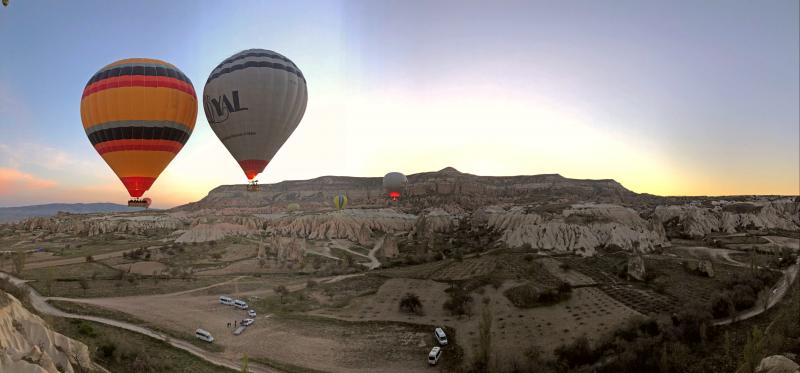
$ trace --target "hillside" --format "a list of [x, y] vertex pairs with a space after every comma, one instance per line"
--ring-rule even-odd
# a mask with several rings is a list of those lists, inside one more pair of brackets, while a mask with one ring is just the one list
[[[557, 174], [550, 174], [523, 176], [479, 176], [461, 172], [451, 167], [437, 171], [408, 175], [408, 188], [402, 200], [402, 209], [414, 213], [430, 207], [442, 207], [446, 209], [473, 209], [492, 204], [520, 204], [542, 202], [553, 202], [570, 203], [591, 201], [601, 203], [611, 203], [627, 205], [640, 204], [645, 200], [638, 194], [630, 191], [614, 180], [583, 180], [566, 178]], [[232, 207], [239, 208], [253, 208], [271, 206], [283, 206], [294, 201], [307, 209], [317, 208], [328, 204], [333, 195], [347, 193], [350, 207], [382, 207], [386, 205], [381, 177], [322, 176], [314, 179], [289, 181], [262, 185], [259, 192], [246, 192], [244, 185], [224, 185], [211, 190], [208, 195], [199, 201], [175, 208], [175, 210], [187, 210], [212, 209]], [[657, 199], [661, 197], [649, 196], [648, 200]]]
[[73, 204], [59, 203], [48, 204], [0, 208], [0, 223], [12, 222], [21, 220], [32, 217], [40, 217], [53, 216], [60, 212], [65, 212], [79, 214], [135, 211], [142, 210], [137, 208], [130, 208], [125, 205], [110, 203], [77, 203]]

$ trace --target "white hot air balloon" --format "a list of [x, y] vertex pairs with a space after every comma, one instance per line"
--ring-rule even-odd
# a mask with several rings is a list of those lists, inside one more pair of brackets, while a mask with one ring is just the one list
[[395, 201], [399, 199], [401, 195], [404, 191], [408, 181], [405, 175], [401, 173], [397, 172], [390, 172], [385, 175], [383, 179], [383, 186], [385, 190], [391, 199]]
[[211, 73], [204, 88], [203, 97], [205, 115], [213, 131], [239, 164], [249, 181], [248, 190], [257, 190], [257, 181], [253, 179], [261, 173], [300, 123], [306, 108], [308, 95], [305, 78], [299, 68], [289, 59], [275, 52], [261, 49], [250, 49], [238, 53], [224, 60]]

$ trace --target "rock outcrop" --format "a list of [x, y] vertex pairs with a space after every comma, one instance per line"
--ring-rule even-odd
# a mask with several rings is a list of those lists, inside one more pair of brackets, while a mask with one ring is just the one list
[[145, 234], [150, 231], [161, 230], [176, 230], [183, 226], [182, 222], [178, 219], [166, 214], [152, 214], [148, 215], [140, 214], [88, 215], [61, 214], [51, 217], [41, 217], [28, 219], [16, 225], [16, 228], [29, 231], [44, 230], [53, 233], [65, 233], [86, 236], [96, 236], [108, 233]]
[[369, 242], [372, 234], [377, 231], [389, 233], [404, 232], [411, 230], [416, 219], [416, 216], [399, 212], [392, 209], [347, 209], [341, 211], [313, 214], [291, 215], [276, 214], [272, 215], [264, 215], [266, 230], [276, 235], [301, 237], [315, 240], [330, 239], [345, 239], [362, 244]]
[[646, 277], [646, 268], [644, 258], [640, 255], [635, 255], [628, 258], [626, 272], [628, 277], [640, 281], [645, 281]]
[[789, 199], [783, 199], [774, 201], [730, 202], [715, 203], [709, 206], [701, 205], [683, 205], [661, 206], [656, 207], [654, 214], [664, 223], [671, 236], [683, 236], [695, 238], [700, 238], [715, 232], [733, 233], [745, 231], [751, 229], [780, 229], [794, 231], [800, 230], [800, 202]]
[[71, 373], [87, 369], [92, 366], [87, 346], [51, 330], [41, 318], [31, 313], [15, 298], [9, 294], [0, 291], [0, 372], [31, 373], [55, 373], [64, 372]]
[[762, 359], [755, 371], [755, 373], [800, 373], [800, 365], [782, 355], [774, 355]]
[[539, 211], [531, 207], [516, 206], [507, 211], [499, 207], [489, 207], [477, 212], [473, 224], [485, 221], [488, 227], [502, 233], [500, 240], [510, 247], [514, 248], [529, 245], [534, 249], [564, 253], [572, 252], [581, 255], [594, 255], [600, 247], [612, 248], [616, 247], [630, 252], [647, 252], [656, 248], [669, 245], [663, 227], [656, 222], [644, 220], [632, 209], [614, 205], [602, 204], [570, 205], [559, 213], [550, 213]]
[[425, 211], [417, 217], [412, 230], [409, 235], [409, 237], [420, 239], [430, 238], [435, 233], [443, 233], [450, 232], [454, 227], [456, 223], [455, 217], [441, 208], [436, 208]]
[[229, 236], [244, 235], [255, 232], [255, 230], [242, 225], [227, 223], [200, 223], [187, 230], [176, 239], [175, 242], [183, 243], [216, 241], [221, 240]]
[[393, 235], [387, 235], [382, 238], [381, 242], [375, 243], [381, 246], [380, 247], [377, 252], [378, 256], [384, 258], [393, 258], [399, 256], [399, 251], [398, 247], [397, 240]]
[[282, 262], [302, 262], [303, 260], [308, 246], [305, 238], [287, 237], [280, 237], [274, 236], [270, 238], [268, 246], [266, 248], [267, 253]]

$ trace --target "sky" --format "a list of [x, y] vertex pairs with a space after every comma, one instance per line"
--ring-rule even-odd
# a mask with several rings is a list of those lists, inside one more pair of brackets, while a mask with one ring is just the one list
[[[211, 70], [232, 54], [248, 48], [272, 49], [292, 59], [301, 69], [308, 83], [309, 101], [303, 120], [261, 176], [261, 184], [329, 175], [380, 176], [392, 170], [411, 174], [450, 167], [478, 175], [525, 175], [555, 173], [578, 179], [615, 179], [634, 192], [667, 195], [800, 194], [800, 2], [795, 0], [745, 1], [307, 1], [32, 1], [12, 0], [0, 13], [0, 207], [56, 202], [127, 202], [127, 191], [87, 140], [80, 118], [80, 97], [87, 80], [101, 67], [125, 57], [159, 58], [179, 66], [200, 93]], [[197, 200], [219, 185], [245, 183], [243, 172], [211, 130], [201, 109], [191, 138], [146, 195], [161, 209]]]

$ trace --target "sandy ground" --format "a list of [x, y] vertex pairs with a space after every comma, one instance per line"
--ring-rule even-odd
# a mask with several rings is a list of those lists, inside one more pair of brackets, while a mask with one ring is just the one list
[[[508, 283], [499, 289], [488, 286], [483, 289], [484, 295], [472, 294], [475, 299], [472, 317], [455, 318], [446, 314], [442, 306], [447, 297], [444, 292], [448, 285], [434, 281], [397, 278], [388, 280], [374, 295], [358, 298], [342, 309], [325, 309], [313, 311], [312, 314], [346, 320], [357, 320], [396, 321], [435, 325], [446, 325], [456, 329], [458, 344], [464, 348], [467, 360], [471, 358], [478, 344], [478, 323], [482, 309], [488, 305], [493, 313], [493, 334], [494, 348], [499, 360], [508, 362], [508, 358], [521, 356], [529, 346], [534, 345], [546, 353], [552, 352], [554, 348], [584, 334], [593, 341], [616, 328], [630, 318], [640, 314], [618, 302], [598, 289], [593, 287], [575, 288], [569, 300], [552, 306], [527, 309], [520, 309], [513, 306], [501, 292], [514, 283]], [[409, 291], [419, 296], [424, 308], [424, 316], [416, 316], [403, 313], [399, 310], [399, 299]]]
[[143, 275], [151, 275], [155, 272], [156, 273], [160, 273], [168, 268], [165, 264], [159, 262], [151, 261], [143, 261], [130, 264], [122, 264], [114, 266], [115, 268], [132, 273]]

